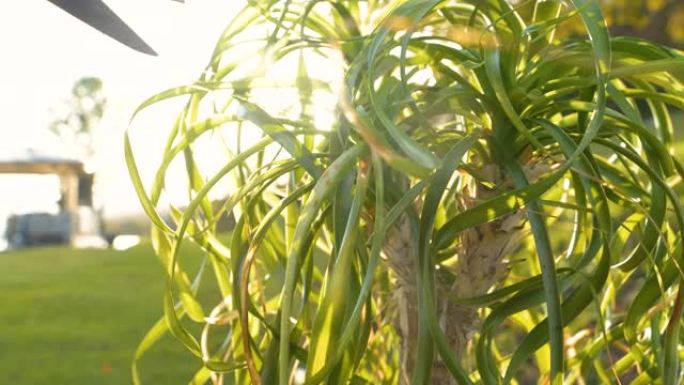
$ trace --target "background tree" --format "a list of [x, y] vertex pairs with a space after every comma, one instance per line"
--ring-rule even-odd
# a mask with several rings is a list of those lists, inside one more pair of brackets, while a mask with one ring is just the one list
[[102, 87], [102, 81], [95, 77], [84, 77], [75, 82], [71, 91], [71, 95], [56, 112], [57, 117], [50, 125], [50, 129], [63, 143], [71, 154], [85, 163], [86, 167], [92, 167], [92, 162], [95, 151], [95, 140], [97, 127], [104, 113], [106, 102]]
[[[635, 36], [644, 38], [657, 42], [684, 49], [684, 1], [680, 0], [599, 0], [611, 33], [617, 36]], [[579, 23], [573, 22], [570, 30], [576, 33], [584, 30]]]

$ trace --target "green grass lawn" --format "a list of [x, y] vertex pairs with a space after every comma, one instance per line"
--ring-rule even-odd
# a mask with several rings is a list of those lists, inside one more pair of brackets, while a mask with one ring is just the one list
[[[25, 385], [131, 384], [130, 367], [134, 350], [148, 329], [162, 314], [161, 306], [164, 281], [162, 268], [148, 245], [142, 245], [122, 252], [109, 250], [74, 250], [67, 248], [42, 248], [0, 253], [0, 384]], [[167, 336], [143, 358], [141, 365], [143, 384], [187, 384], [200, 365], [173, 337]], [[198, 260], [198, 252], [186, 256]]]

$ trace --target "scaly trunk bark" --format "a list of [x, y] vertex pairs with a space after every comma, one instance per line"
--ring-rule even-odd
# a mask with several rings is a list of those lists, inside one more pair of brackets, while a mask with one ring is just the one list
[[[440, 325], [454, 353], [460, 358], [466, 350], [469, 342], [479, 326], [480, 320], [477, 308], [456, 304], [448, 298], [466, 298], [486, 294], [492, 286], [504, 279], [508, 272], [508, 266], [504, 259], [519, 247], [524, 220], [524, 212], [520, 210], [493, 221], [462, 232], [459, 236], [459, 245], [457, 253], [457, 262], [452, 271], [456, 278], [453, 284], [440, 281], [436, 282], [436, 304]], [[396, 327], [402, 341], [400, 357], [401, 370], [400, 385], [409, 385], [414, 370], [418, 335], [418, 315], [416, 271], [417, 256], [412, 252], [416, 249], [412, 239], [410, 225], [407, 218], [402, 218], [389, 235], [384, 251], [396, 276], [396, 287], [394, 298], [397, 309]], [[479, 184], [473, 187], [471, 196], [463, 196], [461, 204], [463, 210], [473, 206], [489, 198], [495, 194]], [[455, 383], [442, 361], [436, 355], [432, 370], [432, 384], [441, 385], [451, 385]], [[494, 167], [484, 169], [500, 189], [508, 189], [512, 188], [498, 169]]]

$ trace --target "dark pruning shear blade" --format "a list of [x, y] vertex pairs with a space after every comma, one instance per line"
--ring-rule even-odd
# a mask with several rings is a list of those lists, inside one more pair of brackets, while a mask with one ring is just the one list
[[155, 51], [139, 36], [113, 11], [101, 0], [47, 0], [58, 7], [103, 33], [121, 43], [137, 51], [151, 55], [157, 55]]

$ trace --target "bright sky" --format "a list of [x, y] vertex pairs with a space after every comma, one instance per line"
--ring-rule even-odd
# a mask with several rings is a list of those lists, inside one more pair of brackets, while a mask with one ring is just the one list
[[[49, 112], [68, 96], [74, 82], [82, 76], [96, 76], [102, 79], [108, 104], [98, 140], [99, 185], [106, 215], [128, 214], [139, 211], [139, 204], [130, 185], [123, 158], [122, 135], [132, 111], [140, 102], [155, 93], [194, 80], [207, 62], [216, 39], [244, 1], [238, 0], [186, 0], [186, 4], [167, 0], [104, 0], [107, 4], [160, 55], [153, 57], [138, 53], [105, 36], [44, 0], [24, 0], [0, 3], [0, 113], [2, 117], [0, 128], [0, 158], [32, 148], [38, 151], [55, 152], [59, 143], [48, 131], [47, 126], [54, 116]], [[56, 179], [48, 177], [0, 175], [0, 221], [11, 212], [39, 211], [52, 209], [58, 196]], [[171, 106], [156, 108], [141, 118], [137, 139], [161, 141], [175, 114]], [[159, 159], [159, 153], [151, 150], [137, 153], [143, 174], [151, 174]]]

